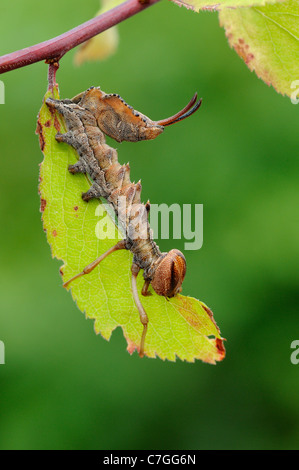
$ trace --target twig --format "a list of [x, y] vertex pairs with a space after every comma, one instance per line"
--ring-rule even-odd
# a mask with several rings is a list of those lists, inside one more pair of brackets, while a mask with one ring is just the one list
[[55, 61], [45, 61], [49, 63], [48, 76], [48, 89], [53, 91], [54, 88], [56, 84], [56, 73], [59, 67], [59, 62]]
[[18, 51], [0, 57], [0, 74], [44, 60], [50, 61], [58, 63], [65, 53], [84, 42], [102, 32], [132, 16], [144, 10], [150, 6], [161, 0], [149, 0], [145, 3], [138, 0], [127, 0], [127, 1], [112, 9], [88, 21], [65, 33], [52, 39]]

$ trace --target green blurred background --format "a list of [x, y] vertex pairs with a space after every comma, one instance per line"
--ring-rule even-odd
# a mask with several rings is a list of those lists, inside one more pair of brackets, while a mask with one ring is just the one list
[[[71, 97], [93, 85], [100, 85], [104, 91], [119, 93], [129, 103], [154, 119], [164, 118], [184, 106], [196, 90], [204, 99], [202, 107], [195, 116], [170, 129], [155, 141], [118, 145], [120, 162], [130, 161], [132, 180], [142, 178], [144, 202], [150, 197], [151, 203], [204, 203], [204, 243], [201, 250], [186, 252], [188, 271], [184, 284], [184, 294], [200, 298], [212, 308], [226, 342], [227, 358], [215, 366], [200, 363], [166, 362], [129, 356], [121, 330], [115, 331], [109, 343], [94, 334], [92, 322], [85, 319], [61, 284], [58, 260], [52, 260], [42, 227], [37, 188], [39, 167], [42, 157], [35, 132], [36, 118], [47, 84], [47, 67], [40, 63], [2, 75], [6, 90], [6, 104], [1, 106], [1, 201], [0, 338], [6, 345], [6, 364], [0, 367], [0, 449], [258, 449], [297, 448], [299, 436], [298, 366], [290, 364], [291, 342], [298, 337], [298, 198], [298, 108], [252, 74], [228, 44], [215, 12], [197, 14], [164, 1], [119, 25], [120, 46], [116, 54], [105, 62], [73, 67], [73, 50], [63, 58], [57, 77], [62, 97]], [[52, 0], [49, 5], [35, 0], [17, 1], [0, 5], [1, 42], [0, 55], [53, 37], [91, 18], [99, 7], [97, 0], [64, 2]], [[161, 249], [183, 248], [183, 241], [162, 240]]]

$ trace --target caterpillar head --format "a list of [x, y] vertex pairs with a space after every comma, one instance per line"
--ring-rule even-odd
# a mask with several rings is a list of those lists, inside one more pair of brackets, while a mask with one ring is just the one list
[[135, 110], [130, 106], [117, 94], [107, 94], [98, 88], [91, 88], [84, 93], [73, 99], [77, 102], [79, 97], [81, 101], [80, 104], [86, 107], [93, 113], [97, 120], [98, 125], [102, 132], [119, 142], [124, 141], [136, 142], [142, 140], [150, 140], [155, 138], [163, 132], [165, 126], [170, 125], [183, 119], [194, 113], [200, 107], [201, 99], [196, 104], [197, 94], [195, 95], [185, 108], [175, 115], [169, 118], [158, 121], [153, 121], [143, 114]]
[[173, 249], [166, 254], [159, 263], [155, 271], [154, 276], [151, 282], [152, 287], [158, 295], [162, 295], [166, 297], [172, 297], [181, 291], [181, 286], [185, 276], [186, 272], [186, 261], [184, 256], [178, 249]]

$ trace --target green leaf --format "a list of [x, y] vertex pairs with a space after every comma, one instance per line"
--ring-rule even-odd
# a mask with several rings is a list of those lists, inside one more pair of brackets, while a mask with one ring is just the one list
[[[81, 174], [71, 175], [68, 171], [68, 165], [77, 162], [77, 154], [70, 146], [56, 142], [55, 137], [57, 132], [66, 132], [62, 118], [43, 103], [39, 116], [37, 129], [44, 158], [40, 170], [40, 187], [42, 218], [48, 241], [52, 248], [52, 256], [65, 261], [60, 271], [64, 281], [68, 280], [122, 238], [110, 216], [105, 218], [106, 229], [110, 232], [116, 231], [115, 239], [98, 239], [95, 234], [100, 215], [105, 214], [105, 205], [97, 200], [86, 203], [81, 198], [81, 193], [89, 189], [90, 183], [87, 177]], [[145, 344], [145, 355], [174, 361], [177, 357], [190, 362], [199, 359], [212, 364], [223, 359], [225, 355], [222, 338], [210, 310], [201, 302], [195, 299], [179, 295], [169, 301], [155, 293], [141, 299], [149, 318], [149, 324]], [[79, 308], [89, 318], [94, 320], [95, 331], [108, 340], [116, 327], [121, 326], [128, 345], [129, 354], [139, 347], [142, 330], [138, 312], [133, 301], [130, 284], [132, 256], [130, 252], [122, 250], [111, 254], [91, 273], [78, 279], [71, 284], [71, 293]], [[49, 91], [44, 99], [50, 97], [59, 98], [58, 89], [54, 89], [53, 93]], [[141, 291], [143, 279], [140, 273], [138, 279], [138, 287]]]
[[229, 9], [243, 7], [259, 6], [263, 6], [269, 3], [274, 3], [278, 0], [217, 0], [171, 0], [180, 6], [184, 6], [188, 9], [191, 9], [197, 12], [201, 10], [205, 10], [218, 11], [226, 9]]
[[294, 94], [295, 82], [299, 80], [299, 0], [292, 0], [265, 6], [223, 11], [219, 13], [220, 23], [225, 29], [230, 45], [234, 48], [250, 69], [255, 71], [257, 75], [269, 85], [273, 86], [278, 92], [290, 96]]

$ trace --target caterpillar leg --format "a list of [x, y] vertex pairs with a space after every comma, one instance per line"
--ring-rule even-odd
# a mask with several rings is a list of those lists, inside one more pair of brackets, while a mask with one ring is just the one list
[[134, 263], [133, 263], [131, 268], [132, 274], [132, 291], [134, 300], [140, 316], [140, 320], [143, 326], [143, 330], [140, 345], [139, 356], [142, 357], [144, 356], [144, 347], [148, 324], [148, 317], [140, 301], [138, 294], [136, 279], [140, 270], [139, 266]]
[[[106, 183], [102, 184], [97, 183], [99, 182], [94, 182], [88, 191], [84, 193], [82, 193], [82, 197], [81, 195], [83, 201], [87, 202], [92, 199], [97, 199], [101, 197], [107, 198], [107, 187]], [[100, 174], [98, 179], [100, 182], [100, 177], [101, 175]]]
[[70, 145], [73, 145], [74, 139], [73, 133], [69, 131], [70, 132], [66, 132], [68, 133], [63, 134], [59, 132], [57, 133], [55, 137], [57, 142], [62, 142], [66, 143]]
[[79, 161], [72, 165], [69, 165], [68, 169], [71, 174], [81, 173], [86, 174], [88, 170], [88, 169], [84, 161], [83, 160], [79, 160]]
[[124, 249], [126, 244], [125, 240], [122, 240], [108, 250], [95, 260], [87, 266], [84, 268], [82, 272], [76, 275], [69, 280], [63, 284], [63, 287], [68, 287], [68, 285], [76, 279], [86, 274], [88, 274], [104, 259], [110, 254], [117, 250]]
[[147, 280], [144, 283], [143, 288], [142, 286], [142, 290], [141, 292], [143, 296], [150, 296], [152, 295], [149, 291], [148, 293], [148, 289], [150, 285], [151, 281]]

